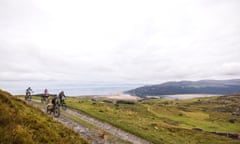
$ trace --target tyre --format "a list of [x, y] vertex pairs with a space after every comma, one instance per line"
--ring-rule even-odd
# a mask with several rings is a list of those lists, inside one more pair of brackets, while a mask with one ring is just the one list
[[54, 115], [55, 117], [59, 117], [60, 115], [60, 111], [59, 106], [56, 105], [54, 111]]
[[62, 109], [65, 110], [67, 109], [67, 107], [65, 103], [62, 104]]
[[51, 111], [51, 105], [48, 105], [47, 108], [47, 113], [50, 114], [51, 114], [52, 109]]
[[46, 104], [48, 103], [47, 99], [48, 98], [44, 97], [42, 98], [41, 99], [41, 103]]
[[67, 108], [67, 106], [64, 99], [61, 101], [60, 100], [60, 104], [62, 108], [62, 110], [66, 110]]
[[31, 96], [29, 94], [27, 97], [26, 95], [26, 100], [29, 101], [31, 101]]

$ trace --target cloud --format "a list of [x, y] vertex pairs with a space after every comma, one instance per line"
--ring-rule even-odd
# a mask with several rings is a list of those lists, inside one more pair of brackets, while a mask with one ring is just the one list
[[231, 76], [239, 76], [240, 70], [240, 62], [231, 62], [229, 63], [224, 63], [220, 66], [218, 70], [224, 75]]
[[240, 20], [238, 17], [240, 13], [238, 6], [240, 2], [236, 0], [230, 1], [160, 1], [137, 1], [133, 0], [127, 1], [78, 1], [74, 0], [66, 1], [62, 0], [58, 1], [51, 1], [41, 0], [18, 2], [9, 0], [0, 2], [0, 52], [1, 61], [0, 80], [66, 80], [89, 81], [133, 82], [156, 83], [169, 80], [177, 80], [188, 79], [193, 80], [211, 78], [235, 78], [240, 76], [238, 66], [239, 68], [240, 54], [239, 50], [240, 44]]

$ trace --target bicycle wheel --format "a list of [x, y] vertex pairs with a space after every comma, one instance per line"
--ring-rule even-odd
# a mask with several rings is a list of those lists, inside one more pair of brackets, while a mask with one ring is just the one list
[[67, 106], [64, 102], [62, 105], [62, 109], [65, 110], [67, 109]]
[[56, 106], [54, 110], [54, 115], [55, 117], [59, 117], [60, 115], [60, 110], [58, 106]]
[[47, 113], [50, 114], [51, 114], [51, 106], [49, 104], [47, 107]]
[[48, 101], [46, 97], [44, 97], [43, 102], [43, 104], [48, 104]]
[[27, 97], [27, 101], [31, 101], [31, 96], [29, 94]]

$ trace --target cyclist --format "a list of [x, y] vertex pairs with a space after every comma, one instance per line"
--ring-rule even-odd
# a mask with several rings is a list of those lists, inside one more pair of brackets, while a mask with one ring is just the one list
[[51, 101], [52, 102], [48, 104], [47, 109], [47, 113], [49, 114], [53, 113], [55, 117], [59, 117], [60, 115], [60, 110], [58, 104], [59, 106], [59, 104], [58, 100], [57, 95], [53, 95]]
[[64, 102], [64, 98], [66, 97], [64, 93], [64, 91], [61, 91], [58, 96], [59, 100], [60, 100], [60, 104], [63, 104]]
[[44, 96], [47, 97], [48, 97], [48, 89], [46, 87], [44, 90]]
[[48, 97], [48, 89], [46, 87], [44, 90], [44, 95], [42, 95], [42, 99], [43, 101], [47, 101]]
[[30, 88], [32, 87], [28, 87], [26, 90], [26, 98], [25, 96], [26, 100], [28, 97], [31, 101], [31, 93], [33, 93], [32, 89]]
[[55, 107], [58, 103], [57, 95], [54, 95], [51, 102], [53, 106], [52, 109], [53, 111]]

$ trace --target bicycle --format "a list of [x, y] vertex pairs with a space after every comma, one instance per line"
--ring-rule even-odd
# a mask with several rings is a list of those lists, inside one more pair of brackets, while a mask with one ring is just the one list
[[60, 100], [60, 105], [59, 103], [60, 107], [62, 107], [63, 110], [66, 110], [67, 108], [67, 106], [64, 99]]
[[31, 101], [31, 93], [30, 92], [26, 92], [25, 99], [25, 100], [30, 101]]
[[53, 112], [54, 117], [59, 117], [60, 115], [60, 109], [58, 104], [55, 105], [55, 107], [52, 105], [50, 103], [47, 107], [47, 112], [48, 114], [52, 114]]
[[48, 103], [48, 96], [43, 95], [41, 98], [41, 103], [46, 104]]

